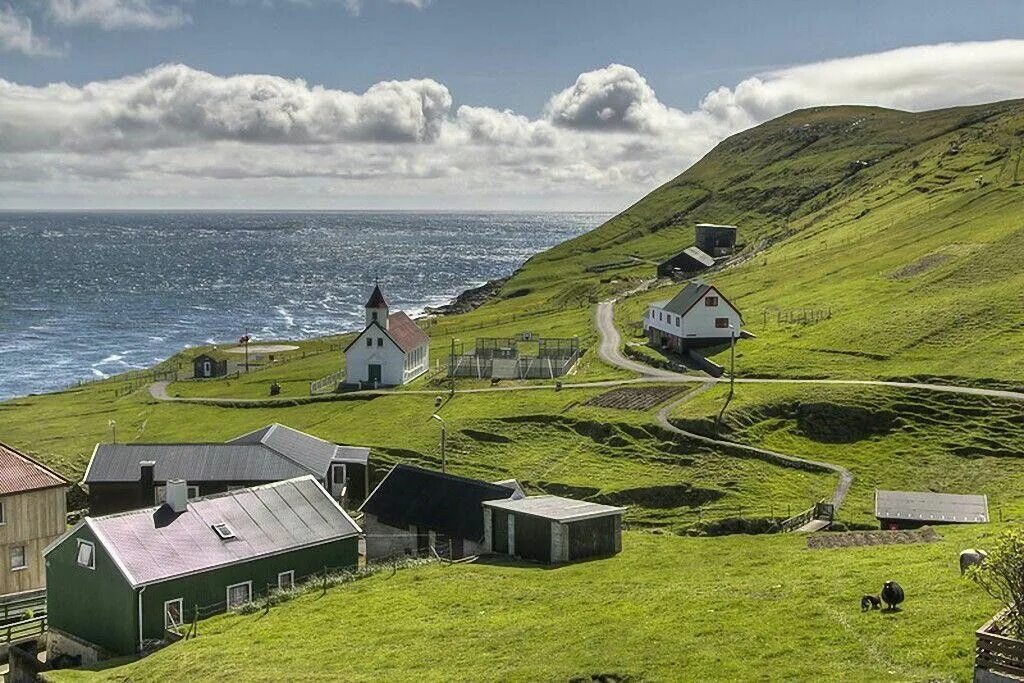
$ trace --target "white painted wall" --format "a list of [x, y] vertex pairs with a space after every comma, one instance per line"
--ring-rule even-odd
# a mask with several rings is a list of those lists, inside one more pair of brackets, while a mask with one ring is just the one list
[[412, 350], [404, 356], [404, 364], [403, 383], [406, 383], [426, 372], [429, 368], [429, 344], [425, 343]]
[[[380, 327], [375, 325], [366, 328], [345, 353], [346, 363], [346, 384], [369, 383], [369, 364], [381, 364], [381, 381], [383, 385], [394, 386], [404, 384], [406, 380], [405, 367], [405, 354], [384, 332]], [[367, 339], [372, 339], [372, 345], [367, 346]], [[378, 344], [378, 339], [384, 340]]]
[[371, 561], [399, 557], [407, 553], [415, 557], [417, 547], [417, 536], [412, 530], [393, 527], [380, 522], [375, 515], [366, 514], [361, 524], [365, 536], [367, 561]]
[[[712, 287], [701, 300], [682, 316], [667, 312], [655, 305], [649, 306], [644, 322], [644, 331], [653, 328], [683, 338], [712, 338], [729, 339], [733, 332], [727, 327], [717, 328], [714, 321], [718, 318], [728, 318], [738, 337], [741, 324], [740, 313], [723, 298], [718, 290]], [[718, 297], [718, 303], [714, 306], [705, 305], [707, 297]]]

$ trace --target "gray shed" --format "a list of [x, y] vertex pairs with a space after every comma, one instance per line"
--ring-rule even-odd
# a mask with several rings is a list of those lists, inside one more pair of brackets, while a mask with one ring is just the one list
[[955, 523], [985, 523], [989, 522], [987, 495], [970, 495], [927, 492], [911, 492], [875, 490], [875, 515], [883, 529], [901, 529], [914, 528], [930, 524]]
[[530, 560], [553, 564], [616, 554], [621, 551], [621, 520], [625, 509], [550, 495], [542, 495], [513, 500], [492, 500], [483, 503], [484, 525], [484, 548], [492, 552], [511, 555]]

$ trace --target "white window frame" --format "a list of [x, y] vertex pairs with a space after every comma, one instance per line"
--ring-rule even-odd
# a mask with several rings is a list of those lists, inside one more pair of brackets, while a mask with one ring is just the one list
[[[290, 589], [294, 587], [295, 583], [294, 574], [294, 570], [289, 570], [278, 573], [277, 582], [278, 588], [279, 590]], [[286, 586], [282, 585], [282, 577], [288, 577], [288, 585]]]
[[0, 500], [0, 526], [6, 525], [7, 521], [5, 502], [6, 501]]
[[[228, 610], [234, 609], [240, 607], [253, 601], [253, 594], [252, 590], [253, 582], [250, 580], [248, 581], [232, 584], [226, 587], [226, 604]], [[240, 604], [232, 606], [231, 601], [230, 603], [232, 589], [240, 587], [245, 585], [248, 589], [248, 599]]]
[[[11, 572], [26, 570], [28, 567], [28, 561], [27, 546], [23, 545], [11, 545], [8, 549], [8, 559]], [[13, 551], [18, 548], [21, 548], [21, 564], [16, 567], [13, 563]]]
[[[184, 610], [183, 599], [181, 597], [170, 600], [164, 602], [164, 629], [169, 631], [172, 627], [179, 628], [184, 625]], [[178, 603], [178, 612], [181, 623], [175, 624], [168, 622], [168, 605], [173, 605], [171, 604]]]
[[[76, 552], [76, 565], [80, 567], [87, 568], [91, 570], [95, 570], [95, 563], [96, 559], [95, 552], [95, 544], [90, 541], [81, 539], [77, 539]], [[90, 562], [88, 565], [82, 564], [79, 560], [81, 553], [81, 547], [84, 545], [90, 547]]]

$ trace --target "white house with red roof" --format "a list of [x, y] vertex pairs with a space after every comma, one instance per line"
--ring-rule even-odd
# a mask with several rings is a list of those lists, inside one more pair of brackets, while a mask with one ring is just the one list
[[399, 311], [392, 313], [380, 289], [377, 284], [365, 306], [365, 329], [345, 348], [346, 370], [346, 384], [370, 387], [403, 385], [426, 372], [429, 366], [429, 337], [406, 313]]

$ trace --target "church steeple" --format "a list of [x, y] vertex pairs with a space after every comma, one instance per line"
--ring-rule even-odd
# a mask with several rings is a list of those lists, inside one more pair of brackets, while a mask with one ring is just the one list
[[376, 283], [372, 293], [365, 306], [365, 322], [367, 326], [376, 321], [383, 329], [388, 329], [389, 307], [381, 291], [378, 283]]

